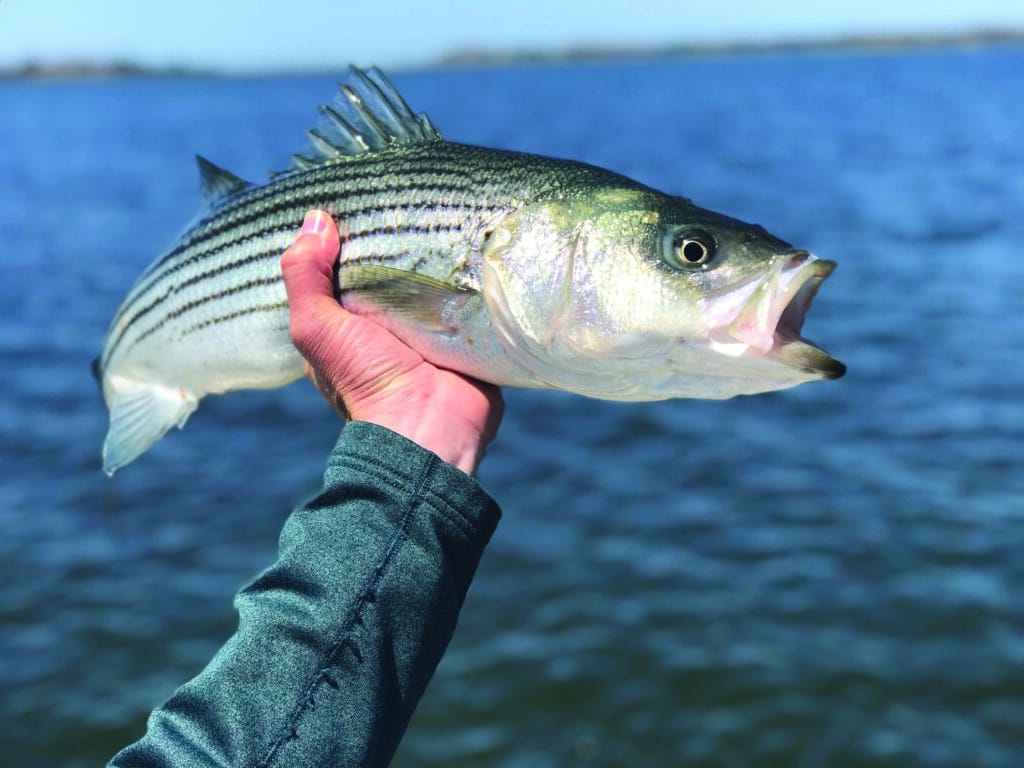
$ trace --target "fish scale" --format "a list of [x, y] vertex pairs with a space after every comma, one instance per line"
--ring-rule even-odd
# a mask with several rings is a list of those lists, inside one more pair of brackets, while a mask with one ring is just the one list
[[[373, 156], [345, 156], [319, 168], [295, 173], [267, 186], [246, 190], [219, 204], [181, 237], [178, 243], [145, 274], [126, 299], [112, 326], [120, 332], [109, 341], [101, 363], [104, 369], [121, 349], [125, 352], [187, 313], [190, 306], [197, 311], [213, 297], [225, 297], [268, 276], [280, 276], [273, 263], [294, 237], [306, 212], [316, 207], [329, 210], [344, 223], [346, 245], [342, 252], [341, 264], [369, 259], [417, 270], [426, 262], [429, 274], [443, 279], [457, 274], [474, 287], [479, 287], [478, 245], [484, 229], [493, 219], [530, 201], [554, 194], [572, 195], [611, 180], [637, 186], [626, 178], [587, 165], [445, 142], [433, 142], [427, 145], [400, 146]], [[252, 313], [286, 311], [283, 284], [254, 308]], [[221, 311], [219, 322], [244, 319], [245, 314]], [[452, 227], [452, 236], [442, 239], [437, 236], [444, 227]], [[150, 324], [139, 329], [137, 320], [147, 317]], [[196, 296], [193, 286], [201, 286], [202, 295]]]
[[[279, 261], [310, 209], [327, 209], [338, 222], [342, 243], [337, 287], [345, 305], [376, 320], [436, 363], [500, 384], [562, 388], [598, 397], [650, 399], [666, 396], [700, 396], [691, 383], [673, 395], [645, 390], [676, 375], [642, 374], [647, 383], [619, 378], [586, 361], [609, 329], [620, 328], [622, 339], [636, 336], [623, 318], [644, 316], [650, 308], [636, 298], [643, 286], [630, 285], [629, 259], [615, 257], [592, 273], [607, 276], [608, 295], [573, 296], [551, 281], [566, 280], [583, 295], [595, 287], [573, 250], [637, 231], [630, 245], [644, 249], [636, 265], [652, 279], [661, 295], [701, 286], [709, 281], [648, 250], [665, 246], [652, 233], [665, 222], [703, 217], [711, 228], [737, 229], [743, 248], [789, 248], [764, 231], [667, 196], [620, 175], [582, 163], [446, 142], [423, 115], [416, 116], [380, 73], [354, 71], [353, 82], [311, 135], [313, 156], [295, 156], [295, 168], [257, 187], [199, 158], [205, 209], [171, 248], [144, 270], [113, 318], [96, 369], [112, 418], [104, 450], [104, 467], [109, 473], [138, 456], [175, 424], [182, 426], [202, 396], [241, 388], [278, 386], [303, 375], [304, 363], [290, 342], [288, 308]], [[661, 351], [614, 352], [633, 366], [653, 354], [667, 365], [686, 368], [693, 361], [670, 346]], [[536, 306], [508, 293], [538, 290], [550, 303]], [[758, 379], [733, 393], [792, 385]], [[679, 335], [705, 332], [694, 318], [685, 317]], [[544, 317], [550, 326], [528, 339], [522, 331]], [[566, 321], [574, 311], [589, 319], [587, 328], [574, 329]], [[509, 270], [517, 253], [525, 249], [530, 260]], [[786, 342], [799, 344], [798, 329], [789, 328]], [[800, 361], [805, 368], [820, 361], [808, 352]], [[613, 324], [600, 318], [605, 310], [621, 315]], [[742, 345], [719, 346], [739, 358]], [[729, 369], [715, 358], [707, 370]], [[610, 231], [596, 224], [608, 212]], [[588, 382], [571, 378], [588, 369]], [[768, 350], [772, 345], [758, 335], [756, 342]], [[801, 293], [804, 308], [814, 291]], [[802, 323], [799, 310], [787, 322]], [[770, 319], [781, 315], [765, 310], [760, 314]]]

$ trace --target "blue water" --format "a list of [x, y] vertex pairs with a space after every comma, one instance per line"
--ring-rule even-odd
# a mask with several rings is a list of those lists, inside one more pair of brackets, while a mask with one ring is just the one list
[[[809, 314], [805, 331], [850, 366], [844, 380], [726, 402], [605, 403], [551, 393], [508, 391], [507, 417], [481, 477], [506, 512], [470, 593], [456, 637], [399, 750], [398, 766], [1013, 766], [1024, 753], [1024, 111], [1024, 50], [745, 58], [408, 74], [393, 79], [452, 139], [587, 160], [747, 220], [840, 263]], [[112, 312], [136, 275], [190, 218], [198, 204], [193, 152], [255, 179], [287, 164], [332, 80], [295, 79], [0, 83], [0, 228], [4, 243], [0, 351], [4, 380], [0, 409], [0, 740], [3, 765], [97, 765], [142, 732], [147, 711], [200, 669], [235, 626], [231, 595], [274, 558], [277, 534], [289, 508], [312, 490], [340, 425], [309, 385], [208, 399], [189, 423], [110, 481], [98, 469], [106, 416], [88, 369]]]

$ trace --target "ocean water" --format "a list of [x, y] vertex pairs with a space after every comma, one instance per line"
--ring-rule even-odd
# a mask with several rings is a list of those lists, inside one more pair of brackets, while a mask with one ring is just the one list
[[[733, 58], [400, 74], [395, 84], [452, 139], [587, 160], [749, 221], [840, 263], [813, 306], [804, 331], [849, 365], [844, 380], [738, 400], [616, 404], [551, 393], [506, 391], [507, 416], [481, 476], [505, 512], [470, 592], [456, 636], [399, 750], [397, 766], [1016, 766], [1024, 759], [1024, 114], [1024, 50], [995, 49], [905, 54]], [[110, 317], [135, 276], [181, 229], [198, 205], [194, 152], [253, 179], [285, 166], [334, 84], [330, 77], [236, 80], [116, 80], [94, 83], [0, 83], [0, 228], [5, 244], [0, 295], [0, 426], [0, 765], [98, 765], [143, 732], [146, 713], [203, 666], [235, 627], [232, 594], [274, 558], [277, 534], [290, 508], [314, 489], [340, 424], [308, 384], [207, 399], [191, 421], [110, 481], [98, 466], [107, 417], [88, 369]]]

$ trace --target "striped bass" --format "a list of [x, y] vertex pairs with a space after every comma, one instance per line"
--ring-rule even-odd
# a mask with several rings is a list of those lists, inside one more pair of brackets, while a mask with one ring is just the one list
[[338, 222], [342, 242], [337, 273], [338, 298], [347, 309], [373, 318], [434, 363], [498, 385], [561, 389], [597, 398], [636, 401], [683, 397], [720, 398], [762, 392], [843, 375], [844, 366], [799, 336], [805, 313], [821, 282], [836, 266], [771, 235], [762, 228], [696, 206], [688, 199], [666, 195], [620, 175], [587, 164], [446, 142], [425, 115], [415, 115], [380, 72], [355, 70], [333, 105], [324, 107], [308, 154], [294, 156], [295, 167], [256, 186], [198, 157], [205, 209], [174, 245], [143, 272], [115, 314], [94, 367], [111, 415], [102, 464], [108, 475], [137, 457], [171, 428], [183, 425], [204, 395], [238, 389], [282, 386], [304, 375], [304, 362], [290, 342], [288, 308], [279, 262], [309, 209], [327, 209]]

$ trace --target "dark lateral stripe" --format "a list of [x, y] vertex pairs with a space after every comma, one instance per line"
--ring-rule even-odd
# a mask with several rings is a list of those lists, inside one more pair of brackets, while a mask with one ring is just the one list
[[411, 222], [403, 226], [387, 225], [370, 228], [364, 230], [350, 231], [346, 234], [346, 242], [364, 238], [368, 238], [384, 236], [417, 235], [425, 236], [435, 234], [461, 232], [464, 222], [458, 221], [451, 223], [441, 223], [429, 222], [425, 223]]
[[[517, 201], [573, 183], [572, 177], [606, 176], [609, 182], [634, 184], [623, 177], [582, 164], [447, 142], [430, 142], [326, 164], [279, 178], [264, 186], [255, 188], [228, 201], [182, 237], [176, 248], [159, 259], [144, 273], [137, 284], [139, 294], [148, 290], [147, 277], [160, 273], [164, 266], [175, 259], [182, 259], [187, 263], [204, 258], [203, 253], [190, 253], [201, 249], [205, 243], [236, 228], [243, 228], [286, 212], [290, 213], [289, 221], [296, 227], [305, 211], [318, 206], [328, 205], [341, 218], [356, 215], [355, 210], [346, 210], [346, 201], [367, 196], [389, 196], [420, 190], [438, 197], [424, 199], [420, 204], [455, 204], [463, 208], [499, 210], [517, 206]], [[385, 210], [394, 206], [396, 201], [387, 198], [378, 206]], [[397, 201], [403, 206], [411, 201]]]
[[[267, 278], [252, 280], [223, 289], [215, 293], [193, 300], [170, 312], [133, 339], [128, 348], [129, 352], [136, 345], [165, 326], [168, 322], [179, 318], [186, 314], [214, 301], [249, 290], [275, 284], [283, 280], [282, 276], [278, 275]], [[238, 310], [235, 314], [245, 314], [248, 310]], [[287, 307], [286, 300], [283, 305]]]
[[[128, 336], [131, 329], [136, 323], [179, 292], [191, 286], [271, 258], [279, 258], [280, 254], [276, 250], [262, 251], [219, 266], [177, 284], [173, 284], [165, 291], [133, 314], [119, 329], [117, 337], [108, 346], [103, 358], [103, 366], [107, 363]], [[144, 338], [157, 330], [169, 318], [164, 318], [160, 323], [144, 332], [140, 338]], [[115, 318], [114, 323], [119, 323], [130, 308], [126, 307]], [[131, 308], [137, 307], [142, 294], [131, 303]], [[134, 346], [140, 339], [136, 338], [130, 346]], [[221, 292], [220, 296], [229, 294]]]
[[[277, 284], [284, 279], [279, 273], [266, 277], [254, 279], [227, 287], [183, 304], [163, 316], [154, 324], [134, 338], [129, 344], [128, 351], [146, 338], [158, 331], [168, 323], [196, 310], [210, 303], [245, 291]], [[276, 251], [255, 254], [195, 276], [172, 288], [133, 317], [127, 324], [118, 338], [110, 348], [107, 360], [127, 336], [129, 328], [144, 315], [150, 312], [169, 298], [187, 287], [236, 270], [247, 265], [270, 258], [279, 258]], [[375, 261], [386, 262], [407, 254], [404, 252], [395, 254], [381, 254]], [[183, 333], [187, 334], [211, 323], [205, 322], [190, 327]], [[247, 312], [240, 311], [231, 314], [237, 316]], [[369, 230], [363, 234], [372, 234]]]
[[[205, 242], [237, 227], [243, 227], [291, 208], [305, 207], [302, 213], [326, 200], [334, 202], [338, 214], [352, 215], [344, 206], [344, 199], [371, 195], [388, 196], [418, 191], [444, 197], [472, 197], [479, 194], [479, 185], [449, 167], [415, 169], [407, 178], [396, 179], [394, 169], [385, 164], [377, 174], [364, 167], [349, 175], [334, 173], [328, 178], [319, 179], [315, 171], [308, 172], [308, 178], [296, 179], [298, 183], [288, 184], [284, 181], [254, 190], [216, 212], [206, 225], [200, 225], [182, 238], [179, 250], [198, 248]], [[428, 197], [424, 202], [436, 202], [436, 198]], [[442, 183], [437, 180], [440, 175], [446, 177]], [[167, 254], [163, 262], [173, 255]]]
[[[127, 323], [121, 332], [123, 338], [134, 324], [173, 296], [194, 285], [205, 282], [252, 264], [272, 258], [280, 258], [275, 250], [259, 252], [213, 268], [174, 285], [136, 313]], [[139, 336], [136, 342], [156, 331], [164, 324], [208, 303], [245, 290], [274, 284], [281, 281], [281, 274], [276, 274], [270, 277], [251, 280], [186, 303], [168, 313], [154, 326]], [[411, 222], [403, 227], [389, 226], [366, 229], [347, 234], [345, 241], [377, 236], [410, 234], [424, 236], [446, 232], [461, 232], [462, 223], [443, 224]], [[380, 253], [376, 260], [382, 262], [390, 261], [407, 254], [405, 250], [394, 254]]]
[[[156, 276], [149, 285], [139, 289], [130, 306], [125, 306], [115, 319], [114, 323], [119, 323], [127, 316], [119, 336], [110, 347], [106, 359], [110, 357], [133, 326], [178, 293], [192, 286], [266, 259], [279, 257], [277, 250], [259, 252], [212, 268], [172, 285], [166, 290], [155, 296], [146, 304], [140, 307], [138, 302], [177, 272], [211, 258], [250, 239], [259, 240], [278, 232], [280, 227], [272, 226], [261, 232], [252, 234], [172, 265]], [[464, 222], [444, 223], [425, 222], [413, 220], [401, 226], [374, 227], [361, 230], [349, 231], [346, 235], [346, 240], [386, 234], [411, 234], [427, 236], [444, 232], [460, 232]], [[372, 214], [382, 215], [387, 212], [398, 212], [413, 213], [420, 208], [414, 204], [389, 208], [368, 207], [345, 214], [347, 218], [356, 219], [361, 216]], [[381, 258], [387, 258], [388, 254], [381, 254]]]
[[[280, 224], [271, 224], [264, 229], [245, 235], [204, 252], [197, 253], [174, 264], [155, 275], [148, 285], [138, 287], [130, 305], [124, 306], [114, 319], [117, 324], [143, 298], [169, 277], [182, 270], [208, 260], [249, 240], [259, 240], [280, 232]], [[467, 219], [474, 218], [482, 212], [495, 213], [503, 209], [492, 205], [465, 202], [457, 204], [458, 209], [470, 212], [459, 221], [449, 224], [434, 224], [428, 220], [425, 224], [420, 221], [412, 221], [386, 234], [412, 233], [421, 234], [460, 231]], [[400, 212], [411, 214], [437, 202], [428, 199], [403, 201], [391, 206], [367, 206], [340, 212], [340, 217], [345, 220], [356, 220], [363, 216]], [[205, 272], [186, 281], [181, 287], [193, 284], [234, 268], [278, 254], [274, 252], [263, 252]], [[144, 306], [129, 319], [123, 330], [127, 330], [138, 317], [146, 314], [181, 289], [175, 286]], [[349, 230], [346, 239], [352, 240], [372, 234], [385, 234], [381, 228], [371, 228], [364, 230]], [[168, 257], [173, 257], [181, 253], [183, 249], [176, 249]], [[301, 212], [308, 210], [308, 205]]]
[[249, 281], [223, 289], [215, 293], [204, 296], [186, 303], [167, 313], [160, 322], [160, 324], [176, 319], [189, 312], [211, 302], [255, 288], [264, 287], [278, 283], [283, 279], [281, 275], [276, 275], [268, 277]]
[[[416, 220], [407, 231], [421, 233], [431, 208], [444, 209], [444, 219], [459, 218], [462, 227], [519, 206], [521, 202], [573, 182], [567, 176], [586, 175], [598, 169], [532, 156], [441, 142], [432, 143], [326, 164], [285, 176], [232, 197], [210, 211], [169, 250], [142, 273], [111, 323], [112, 337], [103, 357], [105, 364], [129, 343], [126, 331], [138, 330], [137, 322], [152, 315], [181, 289], [173, 284], [184, 269], [203, 273], [186, 279], [189, 286], [245, 267], [236, 256], [228, 266], [215, 266], [230, 251], [267, 250], [258, 241], [272, 238], [281, 245], [283, 231], [297, 230], [304, 212], [315, 207], [328, 207], [340, 219], [356, 229], [354, 236], [368, 238], [383, 225], [380, 217], [393, 213]], [[279, 256], [277, 245], [266, 258]], [[372, 221], [359, 222], [360, 217], [370, 217]]]
[[[462, 188], [454, 185], [422, 182], [398, 182], [382, 188], [367, 191], [347, 188], [335, 189], [335, 184], [327, 184], [288, 194], [275, 195], [262, 206], [248, 200], [235, 215], [228, 211], [222, 212], [206, 226], [202, 225], [184, 236], [175, 252], [164, 257], [164, 263], [175, 255], [201, 248], [204, 244], [235, 229], [243, 229], [259, 222], [272, 220], [289, 211], [298, 222], [309, 209], [329, 204], [338, 218], [347, 219], [370, 213], [407, 208], [439, 207], [451, 205], [470, 210], [483, 210], [495, 207], [494, 202], [474, 199], [472, 187]], [[377, 198], [371, 204], [358, 207], [349, 207], [356, 199]]]
[[[283, 200], [273, 208], [256, 211], [249, 219], [220, 230], [226, 232], [233, 228], [242, 230], [246, 225], [261, 221], [271, 222], [262, 229], [244, 234], [206, 251], [201, 251], [201, 245], [215, 238], [213, 234], [191, 242], [183, 241], [146, 273], [153, 279], [147, 284], [137, 286], [135, 298], [141, 298], [165, 278], [181, 270], [211, 258], [250, 239], [260, 239], [279, 232], [283, 226], [275, 217], [291, 209], [297, 227], [302, 215], [311, 208], [322, 204], [323, 193], [309, 193], [305, 198]], [[428, 207], [442, 207], [450, 205], [468, 213], [463, 220], [484, 212], [497, 212], [504, 209], [491, 202], [464, 200], [448, 203], [430, 196], [422, 198], [389, 201], [348, 209], [335, 205], [335, 214], [340, 220], [349, 221], [368, 215], [402, 211], [413, 212]], [[160, 270], [161, 266], [176, 258], [181, 260]], [[198, 251], [190, 255], [184, 255], [191, 250]]]
[[202, 321], [191, 326], [184, 330], [182, 335], [189, 335], [211, 326], [226, 322], [242, 317], [255, 314], [271, 312], [276, 312], [289, 309], [287, 301], [280, 302], [270, 303], [249, 307]]
[[[161, 272], [151, 271], [146, 273], [154, 278], [146, 285], [139, 285], [134, 289], [133, 304], [165, 279], [188, 267], [213, 257], [219, 256], [223, 252], [243, 244], [250, 240], [259, 240], [275, 234], [282, 228], [278, 225], [272, 225], [256, 233], [245, 235], [199, 254], [171, 265]], [[268, 257], [273, 252], [261, 252], [230, 262], [227, 268], [242, 265]], [[194, 283], [208, 275], [212, 275], [225, 270], [225, 267], [219, 267], [202, 274], [196, 278], [189, 278], [182, 286]], [[169, 255], [170, 259], [180, 255], [183, 249], [177, 247]]]
[[137, 311], [125, 324], [121, 331], [123, 337], [137, 321], [143, 318], [170, 298], [191, 286], [252, 264], [272, 258], [279, 258], [280, 254], [275, 251], [262, 251], [227, 263], [193, 276], [179, 283], [172, 284], [167, 290]]

